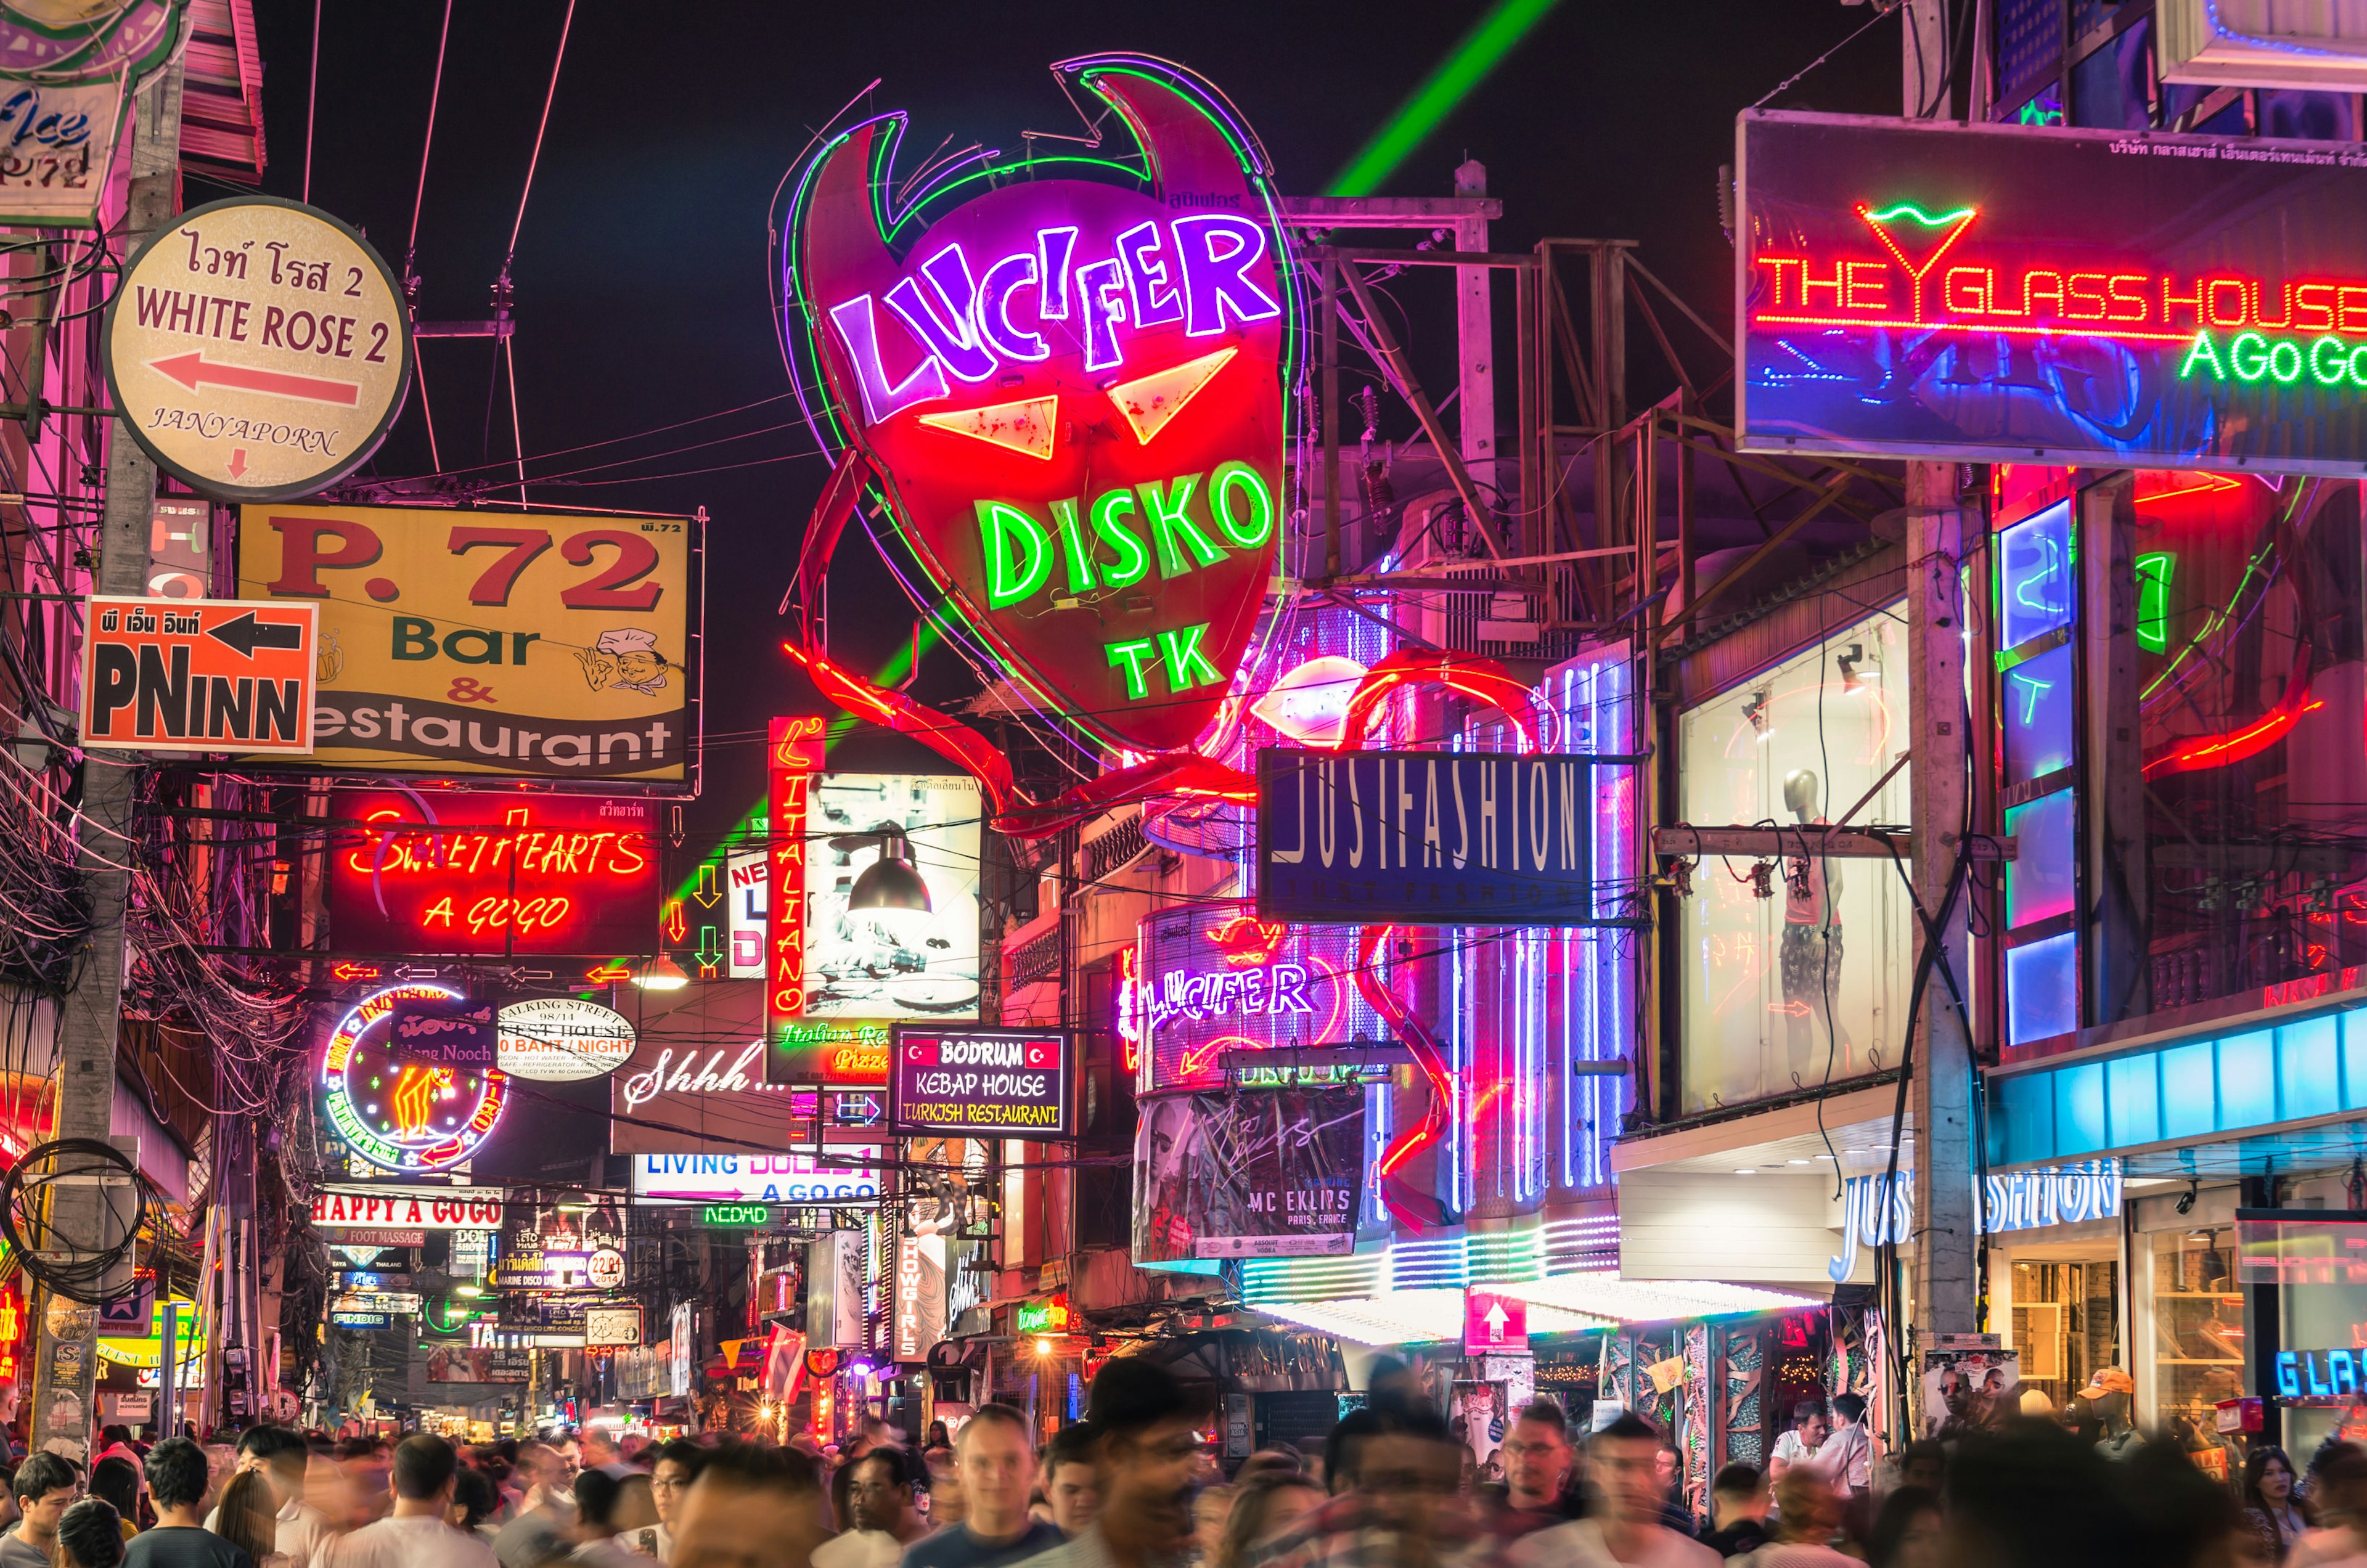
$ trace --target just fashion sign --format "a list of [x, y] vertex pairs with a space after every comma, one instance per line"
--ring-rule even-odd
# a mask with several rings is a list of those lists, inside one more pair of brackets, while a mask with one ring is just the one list
[[[1984, 1183], [1978, 1214], [1982, 1233], [1989, 1235], [2118, 1216], [2123, 1204], [2123, 1169], [2117, 1158], [1989, 1176]], [[1914, 1171], [1902, 1169], [1893, 1180], [1881, 1173], [1850, 1177], [1844, 1183], [1843, 1253], [1829, 1263], [1829, 1274], [1835, 1282], [1847, 1281], [1854, 1271], [1861, 1247], [1874, 1247], [1912, 1235]]]

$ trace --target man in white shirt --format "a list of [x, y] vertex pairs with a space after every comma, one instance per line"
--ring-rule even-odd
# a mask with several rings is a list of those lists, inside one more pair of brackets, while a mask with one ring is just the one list
[[447, 1521], [459, 1467], [457, 1451], [445, 1438], [423, 1433], [406, 1438], [395, 1450], [392, 1472], [394, 1500], [390, 1517], [355, 1531], [331, 1547], [323, 1558], [326, 1568], [498, 1568], [494, 1552], [482, 1540], [451, 1527]]
[[1816, 1462], [1828, 1434], [1827, 1422], [1821, 1404], [1814, 1400], [1802, 1400], [1794, 1408], [1794, 1425], [1778, 1437], [1772, 1453], [1768, 1472], [1771, 1480], [1781, 1478], [1792, 1465]]
[[1845, 1501], [1870, 1489], [1873, 1459], [1870, 1436], [1863, 1423], [1865, 1405], [1863, 1398], [1851, 1393], [1834, 1395], [1831, 1407], [1838, 1422], [1816, 1453], [1816, 1464], [1827, 1472], [1838, 1497]]
[[1511, 1568], [1721, 1568], [1721, 1561], [1712, 1550], [1661, 1523], [1668, 1498], [1659, 1472], [1663, 1440], [1650, 1425], [1630, 1412], [1617, 1418], [1589, 1439], [1587, 1452], [1601, 1506], [1594, 1516], [1531, 1533], [1518, 1540], [1504, 1555]]

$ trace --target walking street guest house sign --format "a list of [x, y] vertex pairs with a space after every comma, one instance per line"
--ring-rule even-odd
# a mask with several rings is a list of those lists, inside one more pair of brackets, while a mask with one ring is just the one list
[[809, 411], [827, 449], [857, 448], [928, 576], [1034, 696], [1107, 741], [1147, 751], [1188, 745], [1216, 713], [1253, 629], [1276, 555], [1282, 502], [1283, 389], [1296, 325], [1282, 231], [1263, 150], [1221, 94], [1180, 67], [1138, 56], [1098, 56], [1053, 67], [1079, 101], [1098, 97], [1110, 110], [1100, 141], [1015, 162], [981, 151], [946, 160], [915, 193], [892, 166], [906, 117], [884, 114], [839, 133], [797, 175], [785, 269], [786, 325], [824, 397]]
[[263, 501], [310, 495], [357, 468], [374, 450], [401, 409], [413, 367], [413, 336], [400, 286], [383, 261], [360, 235], [324, 211], [283, 199], [252, 195], [191, 209], [151, 238], [126, 265], [102, 334], [106, 370], [121, 418], [158, 465], [217, 499]]

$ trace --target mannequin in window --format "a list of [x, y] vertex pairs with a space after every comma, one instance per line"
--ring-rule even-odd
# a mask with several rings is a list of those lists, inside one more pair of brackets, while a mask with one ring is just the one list
[[[1780, 956], [1788, 1069], [1805, 1083], [1821, 1077], [1824, 1051], [1849, 1044], [1847, 1033], [1831, 1016], [1829, 1000], [1840, 992], [1844, 937], [1837, 908], [1842, 882], [1825, 856], [1793, 856], [1784, 862], [1784, 919]], [[1827, 819], [1818, 810], [1821, 782], [1814, 772], [1803, 769], [1786, 774], [1784, 784], [1784, 807], [1803, 827], [1821, 826]]]

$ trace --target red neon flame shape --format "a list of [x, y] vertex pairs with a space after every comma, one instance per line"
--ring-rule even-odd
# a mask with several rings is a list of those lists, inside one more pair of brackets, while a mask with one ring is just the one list
[[2143, 776], [2153, 777], [2225, 765], [2248, 759], [2285, 739], [2303, 715], [2325, 707], [2324, 699], [2296, 703], [2290, 699], [2246, 728], [2214, 736], [2193, 738], [2176, 743], [2144, 765]]
[[1285, 924], [1259, 922], [1252, 914], [1243, 913], [1209, 931], [1207, 940], [1226, 954], [1228, 967], [1263, 966], [1270, 964], [1290, 928]]
[[1538, 704], [1534, 690], [1513, 678], [1498, 660], [1442, 650], [1399, 649], [1386, 656], [1365, 673], [1349, 702], [1336, 751], [1359, 750], [1384, 701], [1398, 689], [1409, 685], [1437, 684], [1497, 708], [1515, 730], [1519, 750], [1524, 754], [1542, 750], [1551, 723], [1550, 711]]

